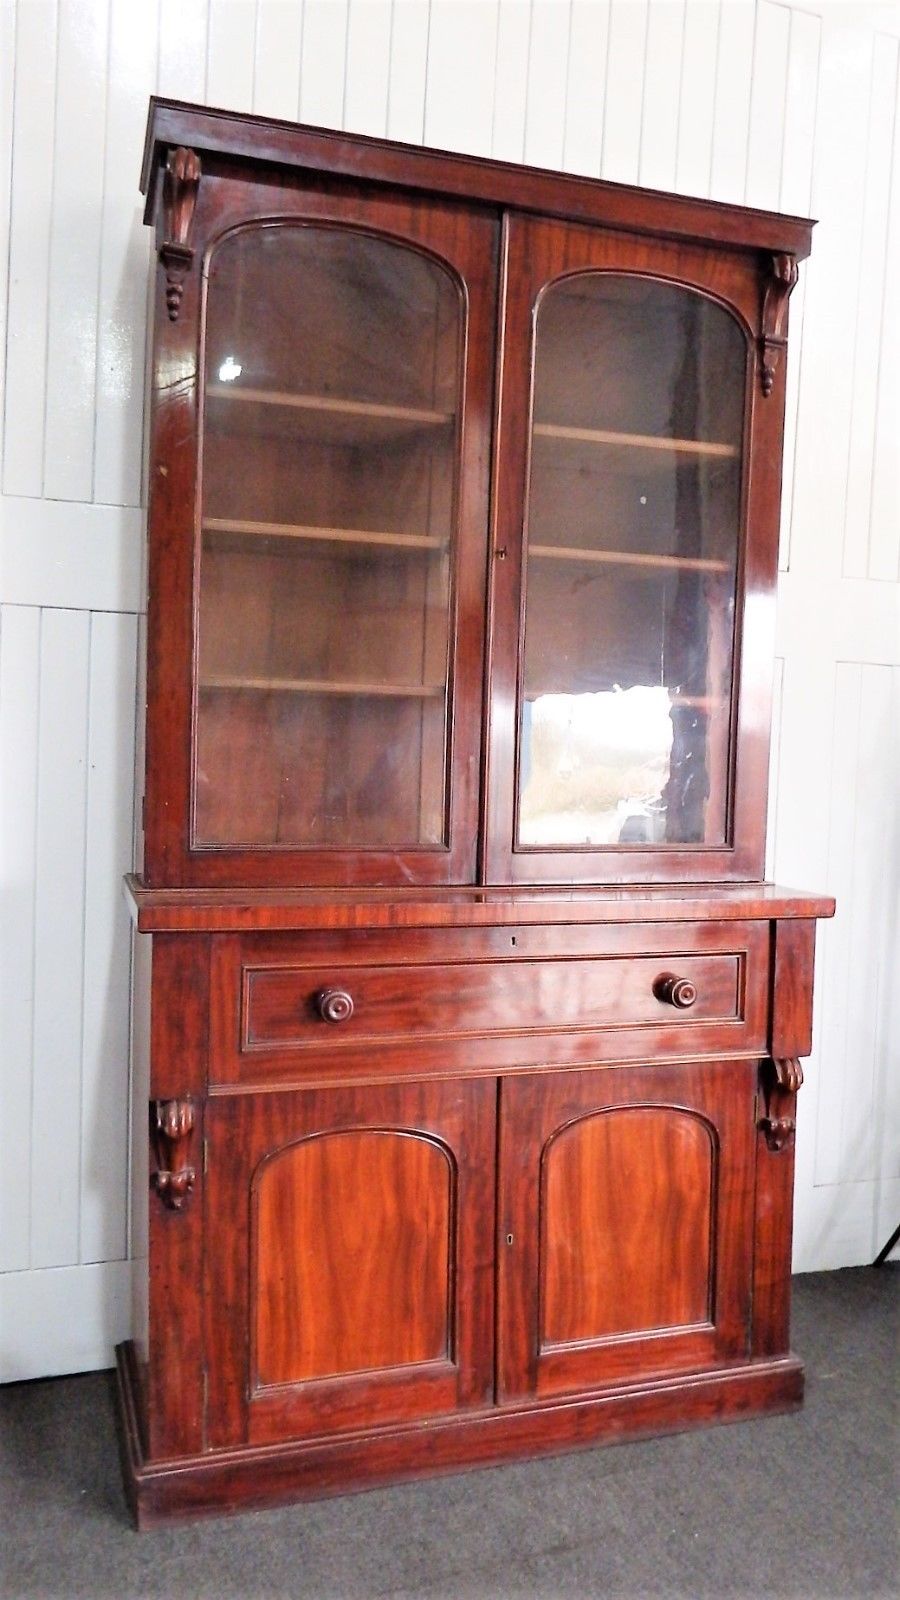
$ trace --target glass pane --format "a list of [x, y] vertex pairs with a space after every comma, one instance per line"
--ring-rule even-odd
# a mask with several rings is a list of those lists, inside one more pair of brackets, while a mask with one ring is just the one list
[[565, 279], [544, 292], [537, 315], [530, 489], [527, 520], [524, 690], [520, 706], [518, 843], [525, 846], [723, 844], [727, 825], [728, 762], [746, 350], [740, 327], [720, 306], [692, 292], [641, 278], [595, 273]]
[[194, 843], [309, 848], [409, 848], [445, 843], [451, 540], [453, 526], [461, 329], [461, 297], [451, 278], [431, 260], [406, 247], [338, 228], [270, 225], [236, 232], [217, 249], [210, 264], [206, 324]]

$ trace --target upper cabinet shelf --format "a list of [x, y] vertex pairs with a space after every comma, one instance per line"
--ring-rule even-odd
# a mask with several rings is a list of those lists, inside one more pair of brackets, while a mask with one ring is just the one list
[[638, 573], [645, 572], [650, 575], [658, 571], [683, 570], [711, 573], [728, 573], [733, 571], [734, 563], [718, 559], [696, 557], [684, 557], [618, 550], [607, 550], [551, 544], [530, 544], [528, 548], [529, 559], [546, 559], [603, 564], [636, 569]]
[[737, 459], [740, 454], [739, 447], [734, 444], [709, 440], [666, 437], [536, 422], [533, 429], [534, 437], [542, 439], [550, 439], [636, 451], [656, 451], [668, 456], [680, 455], [719, 459]]
[[332, 546], [353, 546], [382, 547], [404, 551], [441, 551], [447, 549], [447, 542], [431, 535], [337, 527], [210, 517], [203, 520], [203, 532], [212, 535], [234, 536], [254, 543], [261, 539], [320, 543]]
[[379, 403], [322, 395], [236, 386], [224, 383], [210, 383], [206, 391], [207, 400], [216, 406], [227, 405], [241, 411], [232, 421], [236, 429], [263, 433], [298, 432], [306, 439], [353, 443], [389, 441], [412, 432], [434, 433], [438, 438], [450, 438], [454, 417], [452, 413], [433, 409]]
[[334, 695], [358, 697], [431, 699], [442, 695], [445, 687], [440, 684], [388, 684], [364, 681], [352, 682], [337, 680], [293, 679], [242, 675], [210, 674], [200, 679], [200, 689], [207, 691], [227, 691], [308, 695]]

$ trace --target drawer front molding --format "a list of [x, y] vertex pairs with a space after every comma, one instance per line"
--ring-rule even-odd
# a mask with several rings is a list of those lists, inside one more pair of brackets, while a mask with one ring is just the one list
[[427, 940], [398, 937], [378, 939], [222, 936], [213, 941], [210, 1080], [213, 1085], [330, 1081], [333, 1075], [370, 1078], [390, 1073], [445, 1074], [447, 1069], [490, 1072], [528, 1066], [723, 1053], [749, 1055], [765, 1050], [770, 946], [766, 924], [575, 929], [491, 930], [482, 942], [438, 934]]

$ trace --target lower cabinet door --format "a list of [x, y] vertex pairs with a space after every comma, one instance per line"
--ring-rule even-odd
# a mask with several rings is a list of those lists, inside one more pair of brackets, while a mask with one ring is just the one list
[[438, 1413], [489, 1402], [493, 1396], [493, 1260], [496, 1082], [480, 1080], [396, 1084], [214, 1097], [207, 1110], [206, 1241], [207, 1438], [210, 1446], [276, 1440]]
[[551, 1073], [506, 1079], [501, 1088], [498, 1307], [499, 1399], [509, 1401], [545, 1397], [671, 1371], [682, 1372], [744, 1357], [749, 1350], [756, 1062], [736, 1061]]

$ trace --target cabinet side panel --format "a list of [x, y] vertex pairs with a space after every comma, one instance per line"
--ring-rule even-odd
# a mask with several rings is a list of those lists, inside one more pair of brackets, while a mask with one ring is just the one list
[[[149, 1103], [135, 1100], [135, 1140], [144, 1136], [150, 1150], [149, 1209], [149, 1360], [147, 1384], [150, 1456], [161, 1457], [202, 1450], [204, 1442], [204, 1368], [202, 1330], [203, 1196], [203, 1101], [207, 1055], [209, 939], [205, 937], [157, 936], [153, 952], [151, 1012], [151, 1070]], [[192, 1126], [185, 1139], [165, 1145], [153, 1135], [159, 1107], [186, 1108]], [[193, 1182], [180, 1207], [168, 1202], [160, 1187], [160, 1173], [172, 1164], [193, 1169]]]
[[790, 1342], [790, 1294], [794, 1168], [794, 1149], [793, 1142], [778, 1150], [770, 1150], [764, 1133], [757, 1134], [757, 1173], [755, 1223], [752, 1334], [752, 1356], [759, 1357], [787, 1353]]
[[802, 1082], [797, 1058], [808, 1054], [812, 1047], [812, 1019], [815, 923], [806, 919], [794, 921], [782, 920], [773, 923], [774, 945], [769, 1033], [771, 1062], [761, 1068], [759, 1110], [784, 1121], [785, 1133], [778, 1139], [761, 1130], [757, 1137], [757, 1160], [752, 1353], [759, 1356], [785, 1353], [789, 1349], [790, 1297], [795, 1149], [793, 1128], [797, 1110], [796, 1084]]
[[[132, 957], [131, 1032], [130, 1176], [131, 1191], [130, 1206], [131, 1312], [132, 1344], [142, 1381], [138, 1402], [145, 1400], [148, 1352], [149, 1222], [148, 1204], [149, 1190], [148, 1144], [146, 1134], [146, 1107], [149, 1103], [150, 1067], [150, 1014], [152, 938], [134, 931], [132, 935], [133, 947]], [[141, 1415], [139, 1419], [146, 1447], [146, 1415]]]
[[807, 1056], [812, 1049], [812, 1020], [815, 925], [813, 921], [785, 921], [775, 923], [775, 945], [771, 1025], [771, 1054], [775, 1059]]
[[145, 812], [142, 862], [149, 882], [179, 882], [179, 858], [186, 848], [188, 821], [184, 803], [189, 792], [193, 607], [193, 529], [196, 479], [198, 271], [187, 273], [179, 317], [173, 321], [167, 314], [165, 273], [161, 266], [156, 270], [148, 477], [148, 611], [146, 641]]

